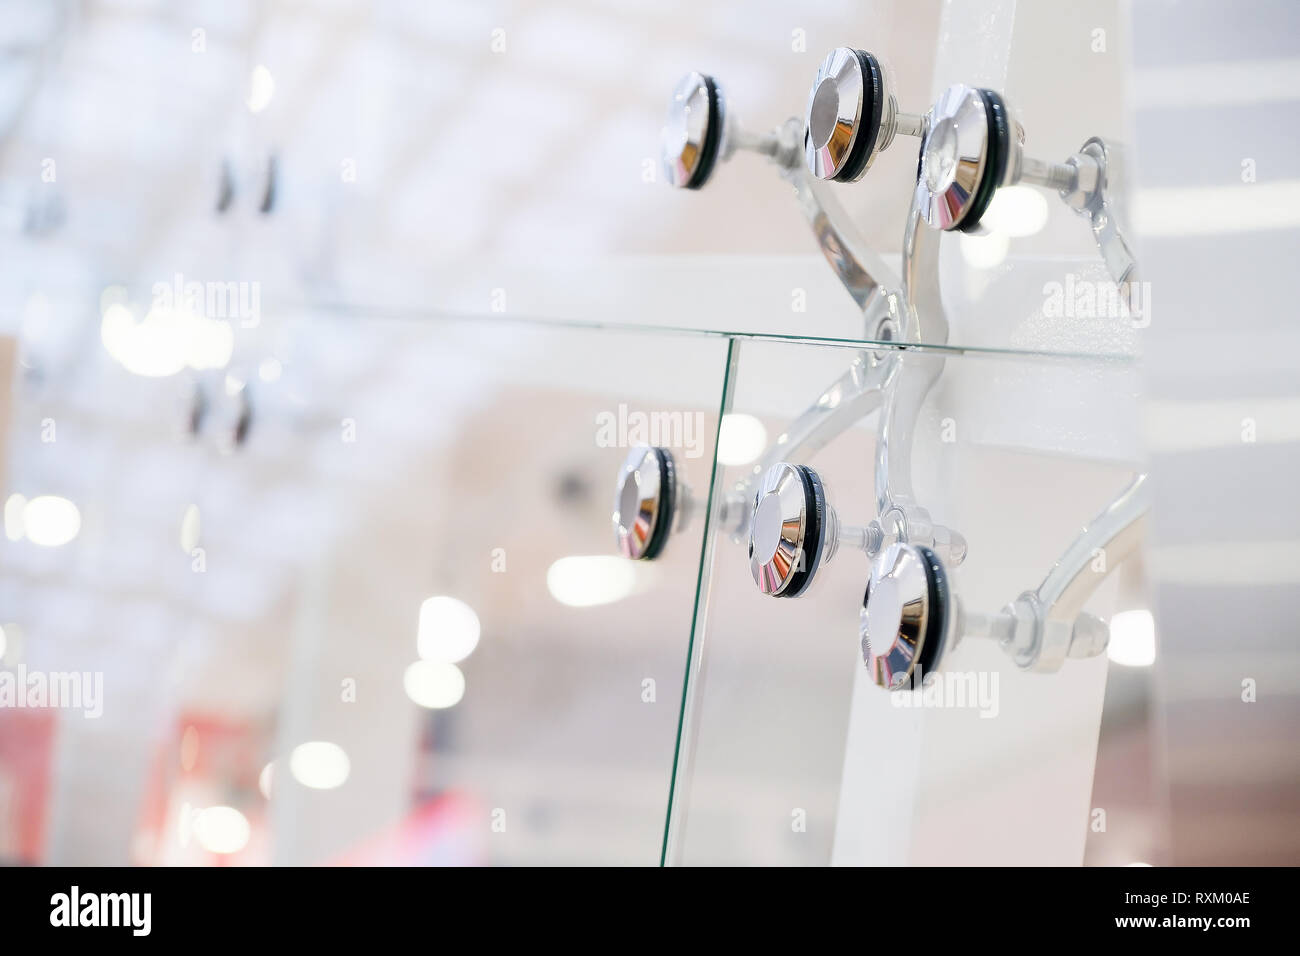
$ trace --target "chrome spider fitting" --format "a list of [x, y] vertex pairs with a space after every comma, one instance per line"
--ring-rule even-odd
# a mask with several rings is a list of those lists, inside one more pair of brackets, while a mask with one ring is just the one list
[[[776, 441], [750, 475], [721, 497], [720, 520], [737, 543], [748, 537], [756, 584], [777, 597], [802, 595], [821, 561], [832, 558], [842, 538], [870, 555], [894, 540], [912, 540], [937, 546], [954, 565], [964, 559], [965, 545], [959, 534], [931, 524], [928, 513], [914, 502], [910, 489], [911, 434], [918, 410], [943, 365], [936, 357], [902, 375], [904, 356], [892, 350], [863, 350], [848, 369]], [[937, 235], [924, 228], [915, 200], [904, 239], [904, 277], [896, 279], [869, 251], [811, 167], [830, 173], [838, 181], [857, 181], [898, 133], [922, 134], [922, 117], [899, 113], [889, 77], [873, 54], [841, 47], [823, 61], [810, 93], [805, 121], [791, 119], [764, 135], [751, 134], [738, 122], [716, 80], [700, 73], [688, 74], [675, 89], [664, 134], [664, 169], [671, 185], [698, 190], [738, 148], [769, 156], [793, 188], [828, 263], [864, 314], [867, 337], [881, 341], [946, 342], [948, 329], [937, 292]], [[881, 411], [876, 464], [877, 512], [886, 518], [861, 528], [839, 527], [831, 508], [818, 521], [820, 481], [812, 470], [782, 460], [810, 454], [876, 409]], [[626, 508], [615, 508], [615, 525], [622, 551], [632, 557], [653, 557], [659, 552], [651, 532], [665, 503], [653, 501], [638, 510], [646, 547], [633, 540], [638, 519]], [[799, 534], [770, 535], [756, 527], [756, 518], [777, 518], [783, 511], [802, 511]], [[759, 483], [788, 489], [781, 507], [761, 501], [773, 492], [760, 490]], [[636, 469], [626, 467], [620, 476], [619, 498]], [[797, 551], [797, 565], [785, 564], [791, 547]]]
[[[875, 559], [864, 598], [860, 631], [864, 661], [878, 684], [895, 690], [934, 670], [964, 636], [993, 636], [1023, 669], [1055, 671], [1066, 656], [1091, 656], [1104, 650], [1109, 633], [1105, 623], [1082, 611], [1082, 604], [1104, 576], [1091, 571], [1089, 560], [1095, 547], [1107, 547], [1116, 565], [1137, 545], [1148, 503], [1146, 476], [1140, 475], [1071, 547], [1037, 590], [1024, 593], [996, 616], [964, 615], [945, 570], [965, 553], [960, 536], [936, 534], [908, 493], [912, 423], [935, 377], [903, 378], [884, 392], [876, 466], [878, 515], [867, 550]], [[930, 323], [923, 341], [945, 342], [947, 329], [937, 283], [937, 250], [921, 228], [921, 221], [939, 231], [976, 232], [997, 188], [1014, 183], [1030, 183], [1056, 189], [1069, 206], [1087, 217], [1107, 268], [1120, 287], [1136, 280], [1136, 261], [1117, 223], [1110, 187], [1110, 153], [1105, 143], [1094, 137], [1062, 164], [1049, 164], [1023, 155], [1023, 132], [998, 93], [958, 85], [947, 90], [919, 124], [907, 116], [908, 128], [919, 128], [923, 141], [916, 188], [904, 242], [905, 325], [899, 337], [906, 342], [920, 336], [922, 319]], [[814, 126], [829, 115], [848, 116], [847, 132], [860, 135], [864, 115], [829, 101], [839, 90], [819, 78], [812, 99], [822, 101], [819, 119], [810, 108], [808, 137], [815, 140]], [[821, 178], [849, 181], [834, 164], [808, 153], [809, 170]], [[879, 535], [892, 530], [892, 542]]]
[[[918, 412], [944, 365], [940, 355], [921, 363], [897, 348], [861, 350], [850, 369], [781, 435], [754, 470], [721, 499], [720, 519], [735, 541], [748, 538], [751, 572], [760, 591], [780, 598], [803, 595], [820, 569], [845, 545], [874, 559], [860, 614], [859, 636], [865, 663], [875, 683], [892, 691], [916, 685], [966, 637], [992, 637], [1023, 670], [1056, 671], [1066, 658], [1099, 655], [1108, 641], [1107, 624], [1081, 609], [1105, 575], [1091, 571], [1090, 558], [1101, 547], [1116, 567], [1137, 547], [1148, 504], [1147, 476], [1140, 474], [1070, 547], [1036, 590], [1024, 592], [995, 616], [966, 614], [950, 583], [947, 568], [961, 563], [967, 551], [962, 535], [933, 523], [911, 493], [912, 444]], [[873, 56], [841, 47], [824, 60], [810, 94], [803, 139], [804, 168], [800, 167], [793, 119], [762, 137], [746, 132], [728, 112], [725, 99], [713, 78], [691, 73], [677, 88], [665, 137], [665, 167], [673, 185], [698, 190], [734, 149], [750, 149], [772, 158], [794, 187], [827, 260], [865, 314], [868, 336], [882, 342], [944, 344], [949, 330], [938, 287], [938, 237], [942, 231], [975, 231], [997, 188], [1022, 181], [1055, 187], [1073, 208], [1089, 216], [1106, 265], [1119, 284], [1135, 279], [1135, 262], [1109, 208], [1106, 144], [1093, 138], [1063, 164], [1050, 165], [1023, 157], [1023, 134], [997, 93], [960, 86], [949, 89], [923, 118], [901, 113]], [[904, 238], [902, 280], [892, 280], [849, 228], [817, 180], [856, 182], [898, 131], [922, 136], [924, 144]], [[843, 524], [816, 470], [787, 460], [813, 451], [876, 409], [880, 411], [875, 464], [876, 518], [862, 527]], [[632, 453], [621, 477], [665, 496], [649, 504], [619, 486], [628, 504], [614, 512], [622, 543], [629, 533], [644, 544], [622, 548], [631, 557], [653, 557], [675, 504], [670, 455], [658, 448]]]

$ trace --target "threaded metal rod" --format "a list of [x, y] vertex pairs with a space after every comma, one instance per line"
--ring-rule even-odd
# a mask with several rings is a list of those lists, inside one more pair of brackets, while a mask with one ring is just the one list
[[1077, 184], [1077, 169], [1073, 165], [1061, 163], [1048, 163], [1027, 157], [1022, 160], [1019, 178], [1020, 182], [1042, 186], [1067, 193], [1073, 191]]
[[900, 113], [896, 115], [895, 126], [896, 133], [914, 137], [922, 137], [924, 129], [924, 117], [918, 114]]

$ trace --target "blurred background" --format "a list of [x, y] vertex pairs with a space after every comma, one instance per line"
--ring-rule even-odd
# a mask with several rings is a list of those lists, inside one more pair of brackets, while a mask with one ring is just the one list
[[[1137, 560], [1096, 596], [1096, 613], [1131, 612], [1110, 656], [1043, 678], [976, 655], [969, 664], [1003, 674], [1001, 720], [934, 714], [905, 760], [880, 763], [872, 730], [890, 719], [857, 685], [856, 613], [867, 566], [846, 556], [816, 595], [775, 608], [749, 584], [741, 549], [707, 524], [713, 484], [742, 473], [858, 354], [817, 340], [860, 336], [861, 318], [822, 260], [786, 185], [757, 157], [738, 156], [699, 194], [667, 189], [657, 159], [662, 112], [677, 77], [694, 68], [718, 75], [738, 115], [759, 129], [802, 113], [816, 64], [838, 44], [873, 49], [889, 63], [903, 109], [919, 112], [954, 81], [1005, 89], [1033, 156], [1063, 158], [1093, 134], [1133, 148], [1144, 187], [1202, 186], [1167, 132], [1285, 103], [1296, 63], [1290, 10], [1267, 3], [1227, 53], [1198, 39], [1223, 33], [1211, 4], [1031, 4], [1000, 0], [805, 4], [614, 0], [378, 2], [4, 0], [0, 24], [0, 416], [5, 538], [0, 543], [0, 661], [8, 672], [102, 674], [101, 716], [55, 708], [0, 707], [0, 861], [43, 864], [1046, 863], [1295, 862], [1296, 752], [1271, 748], [1295, 728], [1294, 576], [1273, 580], [1260, 652], [1275, 680], [1266, 706], [1218, 715], [1215, 747], [1186, 741], [1206, 698], [1236, 701], [1241, 675], [1221, 669], [1207, 691], [1205, 659], [1165, 671], [1172, 634], [1201, 633], [1195, 616], [1157, 634], [1154, 622], [1207, 565], [1175, 531], [1182, 565]], [[1184, 389], [1178, 323], [1144, 336], [1120, 320], [1064, 322], [1043, 307], [1044, 282], [1105, 275], [1084, 222], [1049, 195], [1025, 189], [1002, 207], [991, 235], [946, 241], [940, 271], [955, 344], [918, 436], [918, 486], [973, 544], [962, 593], [989, 612], [1039, 580], [1064, 545], [1149, 457], [1145, 402], [1158, 397], [1179, 435], [1204, 385]], [[660, 421], [696, 510], [656, 563], [618, 558], [608, 518], [637, 413]], [[896, 264], [917, 156], [903, 143], [838, 196], [871, 248]], [[1293, 335], [1280, 337], [1251, 409], [1276, 459], [1222, 464], [1232, 477], [1290, 474]], [[818, 459], [854, 519], [869, 520], [873, 422], [840, 436]], [[1202, 310], [1182, 275], [1179, 224], [1147, 216], [1139, 232], [1170, 316]], [[1198, 115], [1175, 69], [1258, 67]], [[1192, 515], [1210, 491], [1170, 486], [1164, 529], [1214, 525]], [[1250, 145], [1265, 180], [1299, 178], [1276, 136]], [[1204, 768], [1252, 738], [1264, 776], [1238, 762], [1227, 785]], [[1255, 530], [1292, 567], [1295, 512]], [[1240, 125], [1213, 159], [1235, 183], [1242, 136]], [[896, 803], [907, 810], [898, 839], [881, 841], [875, 828]], [[1275, 221], [1259, 226], [1278, 257], [1295, 242]], [[1231, 851], [1190, 818], [1232, 822]], [[1275, 280], [1248, 311], [1284, 301]], [[1176, 463], [1179, 478], [1203, 479], [1198, 463]], [[1234, 827], [1268, 817], [1249, 841]]]

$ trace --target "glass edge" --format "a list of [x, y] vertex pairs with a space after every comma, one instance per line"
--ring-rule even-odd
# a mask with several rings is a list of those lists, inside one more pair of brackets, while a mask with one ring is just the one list
[[677, 731], [671, 768], [660, 858], [660, 868], [667, 865], [671, 839], [675, 836], [674, 813], [679, 795], [677, 785], [678, 774], [683, 754], [683, 743], [687, 730], [687, 718], [693, 714], [695, 708], [688, 706], [693, 692], [693, 664], [697, 646], [696, 631], [701, 622], [701, 607], [706, 586], [706, 574], [710, 570], [713, 551], [712, 544], [713, 534], [712, 521], [715, 510], [715, 495], [724, 466], [719, 461], [717, 452], [723, 420], [732, 404], [739, 349], [737, 339], [728, 338], [715, 439], [713, 460], [705, 511], [690, 628], [679, 708]]
[[313, 302], [279, 306], [282, 312], [325, 312], [338, 316], [392, 320], [410, 320], [528, 325], [544, 328], [669, 335], [707, 339], [750, 340], [879, 351], [914, 352], [1036, 360], [1063, 360], [1136, 365], [1142, 354], [1133, 352], [1092, 352], [963, 345], [948, 343], [903, 343], [846, 336], [824, 336], [736, 330], [706, 329], [697, 327], [582, 320], [500, 313], [459, 312], [401, 307], [375, 306], [343, 302]]

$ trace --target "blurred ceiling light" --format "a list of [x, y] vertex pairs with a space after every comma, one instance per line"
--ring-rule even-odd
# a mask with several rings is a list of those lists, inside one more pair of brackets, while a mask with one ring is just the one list
[[418, 705], [431, 709], [445, 709], [456, 705], [462, 699], [465, 689], [465, 679], [460, 669], [453, 663], [419, 660], [406, 667], [403, 679], [404, 688], [409, 698]]
[[297, 746], [290, 755], [290, 770], [294, 778], [304, 786], [314, 789], [326, 790], [340, 787], [347, 779], [350, 772], [350, 761], [345, 751], [336, 744], [326, 741], [312, 741]]
[[1031, 236], [1041, 231], [1048, 221], [1049, 207], [1045, 196], [1037, 188], [1025, 185], [1013, 185], [997, 190], [981, 221], [992, 232], [1015, 238]]
[[224, 368], [229, 362], [233, 353], [234, 335], [232, 326], [228, 321], [221, 319], [211, 319], [190, 315], [185, 318], [190, 324], [190, 342], [187, 359], [189, 366], [196, 370], [215, 369]]
[[1007, 235], [1002, 233], [993, 233], [985, 235], [961, 234], [960, 239], [960, 247], [964, 259], [969, 266], [978, 269], [989, 269], [1001, 264], [1005, 259], [1009, 250], [1010, 241]]
[[258, 777], [258, 788], [264, 798], [270, 800], [273, 782], [274, 772], [274, 761], [270, 761], [264, 766]]
[[1152, 867], [1152, 864], [1144, 862], [1138, 861], [1127, 863], [1126, 866], [1133, 867]]
[[731, 466], [747, 464], [756, 460], [763, 452], [767, 443], [767, 432], [761, 421], [753, 416], [741, 413], [732, 413], [723, 416], [718, 438], [717, 457], [722, 464]]
[[46, 547], [57, 547], [67, 543], [78, 535], [81, 525], [79, 511], [74, 503], [67, 499], [56, 496], [39, 496], [28, 501], [23, 509], [22, 522], [27, 539], [38, 545]]
[[265, 110], [273, 97], [275, 86], [274, 78], [266, 65], [258, 64], [252, 71], [250, 78], [249, 91], [247, 102], [248, 109], [253, 113], [259, 113]]
[[259, 370], [259, 376], [265, 382], [272, 382], [276, 381], [280, 378], [282, 370], [282, 366], [279, 360], [272, 357], [264, 360], [260, 363]]
[[201, 533], [201, 515], [197, 504], [190, 504], [185, 510], [182, 518], [180, 530], [180, 547], [184, 553], [189, 554], [198, 546]]
[[1151, 612], [1144, 608], [1119, 612], [1113, 615], [1110, 624], [1110, 636], [1107, 652], [1109, 659], [1124, 666], [1137, 667], [1152, 665], [1156, 657], [1154, 619]]
[[198, 843], [207, 851], [218, 854], [229, 854], [238, 852], [247, 845], [251, 832], [251, 827], [246, 817], [237, 809], [227, 806], [213, 806], [200, 811], [194, 820], [193, 831]]
[[176, 313], [152, 311], [139, 324], [126, 306], [115, 303], [104, 313], [101, 325], [101, 340], [108, 353], [121, 365], [132, 373], [147, 377], [163, 377], [175, 374], [185, 367], [188, 354], [188, 337], [183, 323], [176, 320]]
[[221, 368], [228, 364], [233, 353], [234, 335], [230, 323], [222, 319], [208, 319], [183, 310], [151, 309], [142, 321], [136, 322], [132, 311], [125, 304], [113, 303], [105, 310], [101, 323], [101, 340], [108, 354], [131, 373], [147, 377], [164, 377], [176, 374], [187, 366], [196, 370]]
[[180, 370], [185, 363], [179, 347], [174, 356], [159, 355], [159, 342], [150, 348], [146, 337], [137, 331], [137, 323], [133, 314], [125, 304], [113, 303], [103, 312], [101, 323], [101, 341], [108, 354], [122, 366], [138, 374], [155, 376], [172, 374]]
[[562, 604], [574, 607], [586, 607], [610, 603], [623, 599], [633, 591], [636, 579], [634, 564], [624, 558], [609, 555], [563, 557], [554, 562], [547, 571], [547, 587], [553, 597]]
[[4, 508], [4, 524], [6, 537], [11, 541], [21, 540], [25, 536], [24, 513], [27, 502], [25, 496], [16, 493], [9, 496], [6, 500]]
[[478, 616], [468, 604], [451, 596], [436, 596], [425, 600], [420, 606], [417, 641], [417, 647], [420, 658], [431, 662], [454, 663], [462, 660], [474, 651], [480, 639], [481, 628]]
[[0, 661], [3, 661], [7, 646], [7, 637], [4, 628], [0, 625]]

